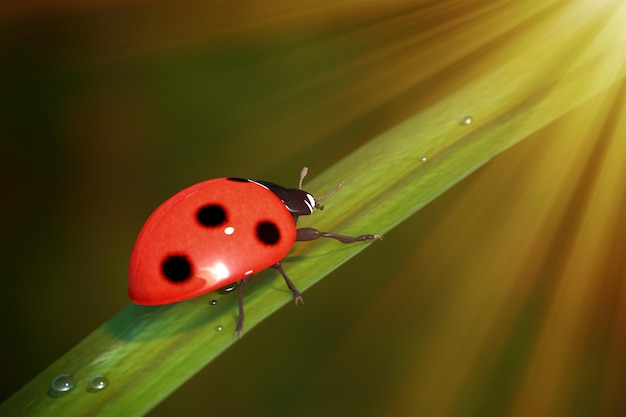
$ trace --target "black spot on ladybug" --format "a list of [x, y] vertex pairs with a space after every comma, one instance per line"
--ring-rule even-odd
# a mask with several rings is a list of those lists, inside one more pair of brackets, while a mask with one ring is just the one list
[[268, 221], [262, 221], [257, 225], [256, 232], [258, 239], [263, 243], [267, 245], [274, 245], [278, 243], [280, 239], [280, 233], [275, 223]]
[[226, 222], [227, 217], [226, 212], [222, 206], [215, 204], [210, 204], [200, 207], [196, 214], [196, 218], [201, 225], [207, 227], [216, 227]]
[[248, 179], [236, 178], [231, 177], [227, 178], [228, 181], [239, 182], [250, 182], [250, 180]]
[[164, 259], [161, 265], [161, 270], [165, 278], [169, 281], [175, 283], [181, 283], [189, 280], [192, 276], [192, 266], [187, 256], [178, 254], [176, 255], [170, 255]]

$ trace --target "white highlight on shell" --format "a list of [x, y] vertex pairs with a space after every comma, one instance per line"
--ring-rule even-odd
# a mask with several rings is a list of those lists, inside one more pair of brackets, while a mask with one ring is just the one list
[[262, 187], [267, 190], [269, 190], [269, 188], [265, 185], [256, 181], [252, 180], [253, 179], [248, 179], [248, 181]]
[[234, 227], [230, 226], [229, 226], [224, 229], [224, 234], [228, 235], [232, 235], [233, 234], [235, 230]]
[[208, 281], [218, 281], [230, 277], [230, 272], [226, 265], [221, 262], [217, 262], [212, 266], [208, 266], [201, 269], [202, 272], [206, 272], [208, 274], [200, 274], [200, 277]]

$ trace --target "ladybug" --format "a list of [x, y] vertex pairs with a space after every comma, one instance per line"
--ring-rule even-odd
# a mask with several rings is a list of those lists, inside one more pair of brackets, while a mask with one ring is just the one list
[[303, 301], [300, 293], [284, 271], [281, 262], [296, 241], [308, 241], [326, 237], [345, 243], [378, 239], [381, 235], [369, 234], [353, 237], [320, 231], [313, 228], [295, 228], [299, 216], [312, 214], [314, 209], [324, 209], [318, 202], [330, 196], [340, 188], [342, 183], [326, 196], [316, 198], [302, 189], [302, 182], [307, 173], [307, 167], [302, 170], [298, 188], [288, 188], [269, 182], [237, 178], [221, 178], [204, 181], [182, 190], [161, 204], [150, 216], [140, 231], [131, 254], [129, 268], [129, 297], [135, 304], [152, 306], [178, 302], [216, 290], [238, 281], [239, 317], [235, 333], [241, 334], [244, 319], [243, 300], [243, 289], [255, 273], [270, 267], [279, 271], [294, 296], [296, 304]]

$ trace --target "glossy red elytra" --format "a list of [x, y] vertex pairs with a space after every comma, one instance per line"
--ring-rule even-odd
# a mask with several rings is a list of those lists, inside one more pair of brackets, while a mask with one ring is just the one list
[[244, 318], [242, 289], [256, 272], [272, 267], [279, 271], [298, 303], [302, 297], [283, 269], [281, 262], [295, 241], [305, 241], [328, 237], [347, 243], [377, 239], [380, 235], [369, 234], [353, 237], [324, 232], [311, 228], [296, 229], [297, 217], [311, 214], [315, 208], [324, 209], [317, 202], [333, 194], [342, 184], [326, 196], [316, 198], [302, 189], [302, 181], [307, 172], [306, 166], [302, 171], [298, 188], [285, 188], [274, 183], [235, 178], [221, 178], [204, 181], [180, 191], [157, 208], [148, 219], [139, 234], [131, 255], [129, 269], [129, 296], [132, 301], [141, 305], [162, 305], [181, 301], [207, 293], [238, 281], [239, 318], [236, 329], [237, 334], [241, 332]]

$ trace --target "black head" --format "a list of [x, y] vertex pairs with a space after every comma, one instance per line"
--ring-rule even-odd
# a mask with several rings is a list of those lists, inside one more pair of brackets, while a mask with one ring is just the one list
[[292, 215], [296, 223], [298, 218], [298, 217], [304, 215], [310, 215], [315, 208], [323, 211], [323, 206], [319, 205], [318, 202], [334, 194], [343, 184], [343, 182], [338, 185], [332, 192], [322, 197], [318, 198], [313, 197], [313, 195], [303, 190], [302, 189], [302, 182], [308, 171], [308, 167], [304, 167], [301, 172], [301, 174], [298, 188], [285, 188], [279, 185], [273, 183], [260, 181], [254, 181], [266, 187], [277, 195], [283, 202]]
[[279, 185], [273, 183], [261, 181], [254, 181], [266, 187], [280, 198], [284, 204], [296, 221], [299, 216], [312, 214], [314, 208], [319, 208], [314, 197], [309, 193], [301, 189], [289, 188], [285, 188]]

